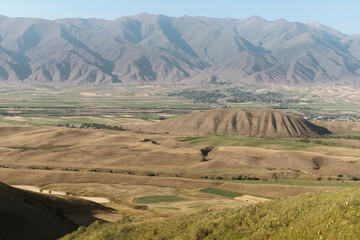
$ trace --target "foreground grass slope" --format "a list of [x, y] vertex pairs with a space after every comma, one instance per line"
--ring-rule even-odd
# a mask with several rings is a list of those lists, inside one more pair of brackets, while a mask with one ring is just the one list
[[110, 224], [97, 222], [87, 228], [82, 227], [78, 231], [66, 236], [64, 240], [81, 239], [203, 239], [357, 239], [360, 234], [360, 189], [346, 189], [341, 191], [331, 192], [318, 192], [295, 197], [291, 197], [281, 200], [277, 200], [244, 208], [213, 211], [205, 211], [191, 215], [160, 222], [138, 223], [127, 221]]
[[23, 239], [21, 240], [32, 239], [56, 239], [77, 229], [80, 223], [88, 225], [98, 219], [93, 216], [93, 212], [98, 211], [107, 211], [106, 207], [92, 202], [71, 198], [63, 198], [29, 192], [11, 187], [0, 182], [0, 240]]

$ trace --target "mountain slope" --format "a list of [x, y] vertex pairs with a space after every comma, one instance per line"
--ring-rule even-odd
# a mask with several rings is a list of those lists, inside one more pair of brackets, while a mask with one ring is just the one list
[[315, 125], [297, 116], [292, 115], [279, 111], [271, 109], [262, 109], [253, 111], [241, 109], [217, 109], [203, 112], [185, 115], [158, 122], [142, 128], [140, 129], [147, 131], [189, 132], [212, 133], [232, 135], [241, 135], [263, 137], [296, 137], [305, 135], [309, 135], [329, 133], [327, 129]]
[[360, 78], [359, 39], [358, 35], [345, 35], [333, 29], [314, 22], [306, 24], [294, 22], [290, 23], [285, 20], [268, 21], [257, 16], [247, 19], [222, 19], [184, 16], [179, 18], [143, 13], [138, 15], [122, 17], [114, 20], [88, 19], [63, 19], [51, 21], [42, 19], [24, 18], [10, 18], [0, 15], [0, 83], [11, 83], [80, 84], [110, 84], [114, 83], [133, 84], [168, 84], [229, 82], [266, 83], [270, 84], [335, 83], [351, 84]]

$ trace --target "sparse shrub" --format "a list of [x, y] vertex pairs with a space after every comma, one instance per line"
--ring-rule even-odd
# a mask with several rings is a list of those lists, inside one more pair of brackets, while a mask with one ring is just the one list
[[218, 176], [214, 178], [217, 180], [220, 180], [224, 178], [220, 176]]
[[113, 170], [109, 170], [109, 173], [113, 173]]
[[151, 172], [152, 173], [147, 173], [146, 176], [156, 176], [155, 173]]
[[354, 176], [351, 176], [349, 179], [349, 180], [354, 181], [359, 181], [360, 179]]
[[238, 177], [232, 177], [233, 180], [257, 180], [255, 181], [260, 180], [258, 177], [252, 177], [239, 175]]
[[149, 207], [146, 205], [136, 205], [132, 208], [136, 209], [141, 210], [145, 210]]
[[323, 179], [321, 177], [317, 177], [316, 179], [317, 181], [321, 181]]
[[206, 147], [202, 149], [201, 148], [201, 153], [204, 157], [208, 156], [208, 154], [215, 148], [213, 146], [210, 146]]
[[66, 168], [61, 169], [64, 171], [79, 171], [79, 169], [74, 169]]

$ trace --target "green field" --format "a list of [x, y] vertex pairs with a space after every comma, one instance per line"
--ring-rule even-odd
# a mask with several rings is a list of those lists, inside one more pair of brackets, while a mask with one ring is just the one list
[[151, 196], [147, 196], [141, 197], [134, 199], [134, 202], [140, 204], [151, 204], [162, 203], [166, 203], [179, 202], [186, 201], [187, 199], [182, 197], [171, 195], [155, 195]]
[[171, 108], [188, 109], [209, 108], [208, 104], [195, 104], [190, 100], [185, 100], [174, 97], [169, 97], [168, 93], [175, 91], [176, 87], [156, 87], [152, 86], [128, 87], [107, 86], [85, 87], [74, 87], [68, 88], [56, 88], [52, 87], [32, 88], [19, 88], [17, 89], [0, 87], [0, 108], [16, 107], [17, 108], [67, 108], [111, 108], [134, 109], [162, 109]]
[[225, 190], [221, 189], [211, 188], [205, 188], [198, 190], [203, 193], [208, 193], [212, 194], [226, 197], [230, 198], [239, 197], [237, 196], [242, 196], [243, 194], [235, 192]]
[[[16, 88], [0, 87], [0, 122], [38, 126], [52, 126], [69, 123], [75, 125], [90, 121], [108, 124], [118, 124], [130, 122], [134, 119], [138, 119], [149, 122], [160, 119], [196, 111], [224, 107], [235, 107], [247, 109], [275, 108], [275, 105], [257, 102], [231, 103], [220, 100], [215, 103], [207, 103], [195, 102], [190, 99], [184, 99], [178, 96], [169, 96], [169, 94], [185, 90], [226, 91], [226, 87], [217, 85], [195, 86], [121, 86], [92, 86], [80, 87], [74, 86], [70, 88], [58, 87], [20, 87]], [[321, 113], [338, 113], [343, 112], [360, 113], [360, 90], [343, 87], [330, 87], [326, 88], [314, 87], [304, 87], [298, 88], [290, 87], [282, 89], [274, 88], [259, 89], [259, 87], [244, 84], [243, 88], [248, 91], [260, 93], [273, 92], [279, 92], [286, 98], [303, 99], [301, 103], [288, 103], [286, 108], [301, 111]], [[170, 116], [163, 116], [163, 112], [170, 112]]]

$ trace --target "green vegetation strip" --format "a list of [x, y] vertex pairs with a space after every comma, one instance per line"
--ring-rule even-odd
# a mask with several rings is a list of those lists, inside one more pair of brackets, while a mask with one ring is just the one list
[[173, 202], [177, 202], [186, 201], [187, 199], [182, 197], [171, 195], [155, 195], [151, 196], [147, 196], [141, 197], [134, 199], [134, 202], [140, 204], [150, 204], [163, 203], [168, 202], [166, 203]]
[[230, 136], [222, 134], [216, 134], [208, 133], [201, 137], [196, 137], [186, 138], [179, 141], [183, 142], [187, 142], [193, 145], [198, 145], [221, 146], [243, 146], [265, 148], [270, 148], [274, 146], [281, 146], [285, 149], [290, 150], [295, 150], [302, 149], [310, 147], [321, 147], [325, 145], [329, 147], [333, 147], [352, 148], [352, 146], [348, 146], [346, 145], [321, 141], [317, 139], [310, 141], [304, 141], [303, 139], [295, 138], [264, 139], [264, 138], [253, 137], [241, 136]]
[[243, 184], [264, 185], [284, 185], [297, 186], [318, 187], [360, 187], [360, 183], [356, 181], [342, 180], [319, 180], [286, 180], [278, 179], [280, 180], [260, 181], [239, 181], [235, 180], [227, 181], [225, 182], [229, 182]]
[[225, 190], [213, 188], [205, 188], [198, 190], [203, 193], [208, 193], [212, 194], [226, 197], [230, 198], [239, 197], [237, 196], [242, 196], [243, 194], [237, 192], [233, 192]]

